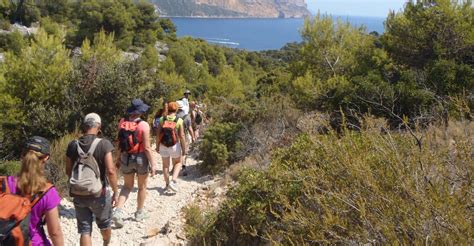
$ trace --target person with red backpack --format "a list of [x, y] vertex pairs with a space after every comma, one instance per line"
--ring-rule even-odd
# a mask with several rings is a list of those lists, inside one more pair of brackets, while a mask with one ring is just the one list
[[[183, 120], [176, 115], [178, 108], [176, 101], [168, 104], [168, 115], [160, 118], [156, 133], [157, 150], [162, 158], [164, 179], [166, 184], [166, 190], [178, 191], [177, 180], [182, 164], [182, 156], [186, 155], [186, 144], [185, 137]], [[169, 178], [170, 157], [172, 159], [173, 167], [172, 181]]]
[[51, 245], [42, 226], [46, 224], [49, 236], [52, 241], [53, 245], [64, 245], [63, 235], [60, 224], [58, 206], [60, 203], [61, 199], [55, 187], [50, 183], [48, 183], [44, 173], [46, 163], [49, 159], [49, 141], [42, 137], [34, 136], [27, 140], [21, 155], [21, 169], [18, 176], [6, 176], [0, 177], [0, 245]]
[[144, 220], [147, 216], [144, 210], [144, 205], [147, 192], [147, 183], [148, 175], [151, 170], [151, 176], [154, 176], [156, 169], [156, 164], [153, 159], [150, 141], [150, 127], [148, 123], [140, 118], [142, 114], [148, 112], [149, 106], [140, 99], [134, 99], [127, 110], [128, 118], [120, 120], [118, 138], [120, 154], [117, 160], [117, 166], [119, 166], [124, 176], [124, 184], [121, 190], [117, 205], [112, 218], [116, 226], [120, 228], [124, 226], [124, 219], [125, 215], [122, 209], [128, 197], [134, 186], [135, 173], [138, 177], [138, 186], [137, 209], [135, 215], [135, 220], [139, 221]]

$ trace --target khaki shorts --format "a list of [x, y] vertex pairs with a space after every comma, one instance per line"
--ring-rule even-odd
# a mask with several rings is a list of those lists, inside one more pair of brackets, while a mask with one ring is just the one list
[[134, 154], [122, 153], [121, 156], [121, 165], [120, 169], [123, 174], [133, 174], [144, 175], [149, 173], [150, 169], [149, 161], [148, 160], [145, 154], [143, 153]]

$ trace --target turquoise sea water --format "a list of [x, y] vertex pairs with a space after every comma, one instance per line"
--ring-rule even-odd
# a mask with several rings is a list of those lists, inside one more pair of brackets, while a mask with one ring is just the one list
[[[301, 41], [299, 30], [304, 23], [304, 19], [237, 19], [199, 18], [171, 18], [177, 27], [177, 34], [179, 37], [186, 36], [190, 36], [203, 39], [214, 44], [224, 45], [230, 47], [250, 50], [254, 51], [274, 49], [279, 49], [287, 43]], [[382, 34], [384, 29], [383, 23], [385, 18], [369, 17], [359, 17], [350, 16], [346, 17], [334, 17], [347, 20], [352, 24], [357, 26], [366, 25], [368, 32], [375, 31]]]

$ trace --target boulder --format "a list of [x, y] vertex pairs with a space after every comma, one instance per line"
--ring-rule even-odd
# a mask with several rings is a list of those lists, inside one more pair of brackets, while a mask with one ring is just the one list
[[164, 55], [168, 54], [169, 50], [169, 46], [165, 43], [163, 42], [157, 41], [154, 46], [158, 53]]

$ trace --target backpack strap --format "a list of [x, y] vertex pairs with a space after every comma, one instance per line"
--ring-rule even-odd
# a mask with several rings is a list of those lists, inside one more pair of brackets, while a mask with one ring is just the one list
[[11, 193], [10, 188], [8, 185], [8, 176], [0, 176], [0, 193], [5, 193], [7, 194]]
[[[100, 138], [95, 138], [92, 143], [90, 147], [88, 153], [87, 151], [87, 155], [89, 155], [93, 154], [97, 146], [102, 139]], [[79, 156], [85, 156], [86, 154], [81, 148], [78, 140], [76, 140], [77, 151], [78, 151]]]
[[94, 152], [96, 148], [102, 139], [100, 138], [95, 138], [91, 145], [87, 154], [90, 155], [92, 155]]
[[80, 156], [84, 156], [85, 154], [85, 153], [80, 146], [79, 141], [77, 140], [75, 140], [76, 145], [79, 157]]
[[33, 209], [34, 207], [49, 191], [50, 190], [55, 186], [50, 183], [47, 183], [44, 189], [40, 192], [31, 197], [30, 201], [31, 203], [31, 208]]

